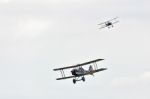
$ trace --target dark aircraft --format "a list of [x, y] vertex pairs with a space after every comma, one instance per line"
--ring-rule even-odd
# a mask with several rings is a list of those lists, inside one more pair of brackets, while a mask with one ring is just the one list
[[[61, 80], [65, 79], [74, 78], [73, 81], [74, 85], [76, 82], [77, 81], [82, 81], [80, 80], [85, 81], [85, 77], [83, 76], [88, 75], [93, 75], [94, 73], [102, 71], [108, 69], [106, 68], [102, 68], [98, 69], [96, 62], [104, 60], [105, 59], [97, 59], [95, 60], [94, 60], [87, 62], [71, 66], [59, 68], [53, 69], [54, 71], [58, 71], [58, 69], [61, 73], [62, 77], [60, 78], [55, 79], [57, 80]], [[69, 69], [70, 68], [74, 68], [70, 71], [72, 75], [70, 76], [65, 77], [67, 76], [65, 76], [64, 69]], [[91, 65], [90, 65], [88, 70], [86, 70], [82, 67], [89, 64], [93, 64]]]
[[112, 25], [119, 22], [117, 19], [119, 18], [117, 17], [112, 19], [99, 24], [98, 25], [102, 26], [98, 29], [100, 29], [107, 27], [109, 28], [114, 26]]

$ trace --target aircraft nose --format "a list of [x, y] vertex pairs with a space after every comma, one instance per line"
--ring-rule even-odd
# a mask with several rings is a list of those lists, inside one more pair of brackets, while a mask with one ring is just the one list
[[74, 75], [75, 75], [75, 70], [73, 70], [75, 69], [71, 70], [71, 74]]

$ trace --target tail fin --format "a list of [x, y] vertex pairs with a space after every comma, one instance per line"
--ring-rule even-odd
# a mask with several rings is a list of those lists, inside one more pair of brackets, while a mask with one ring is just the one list
[[93, 71], [93, 68], [90, 64], [89, 69], [90, 72]]
[[92, 72], [93, 71], [93, 68], [90, 64], [89, 68], [89, 72], [91, 72], [90, 74], [94, 76]]

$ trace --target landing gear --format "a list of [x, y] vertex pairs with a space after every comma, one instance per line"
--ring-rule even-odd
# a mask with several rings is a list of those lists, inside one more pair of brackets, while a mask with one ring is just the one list
[[76, 79], [73, 79], [73, 83], [75, 84], [76, 83]]
[[78, 77], [79, 78], [75, 78], [74, 77], [73, 82], [75, 85], [77, 81], [81, 81], [81, 79], [84, 83], [85, 81], [85, 77], [84, 76], [80, 78]]
[[85, 82], [85, 77], [82, 77], [82, 81]]

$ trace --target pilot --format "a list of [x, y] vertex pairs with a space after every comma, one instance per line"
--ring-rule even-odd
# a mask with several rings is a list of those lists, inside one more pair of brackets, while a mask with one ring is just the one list
[[80, 66], [79, 71], [83, 72], [85, 70], [81, 67]]

